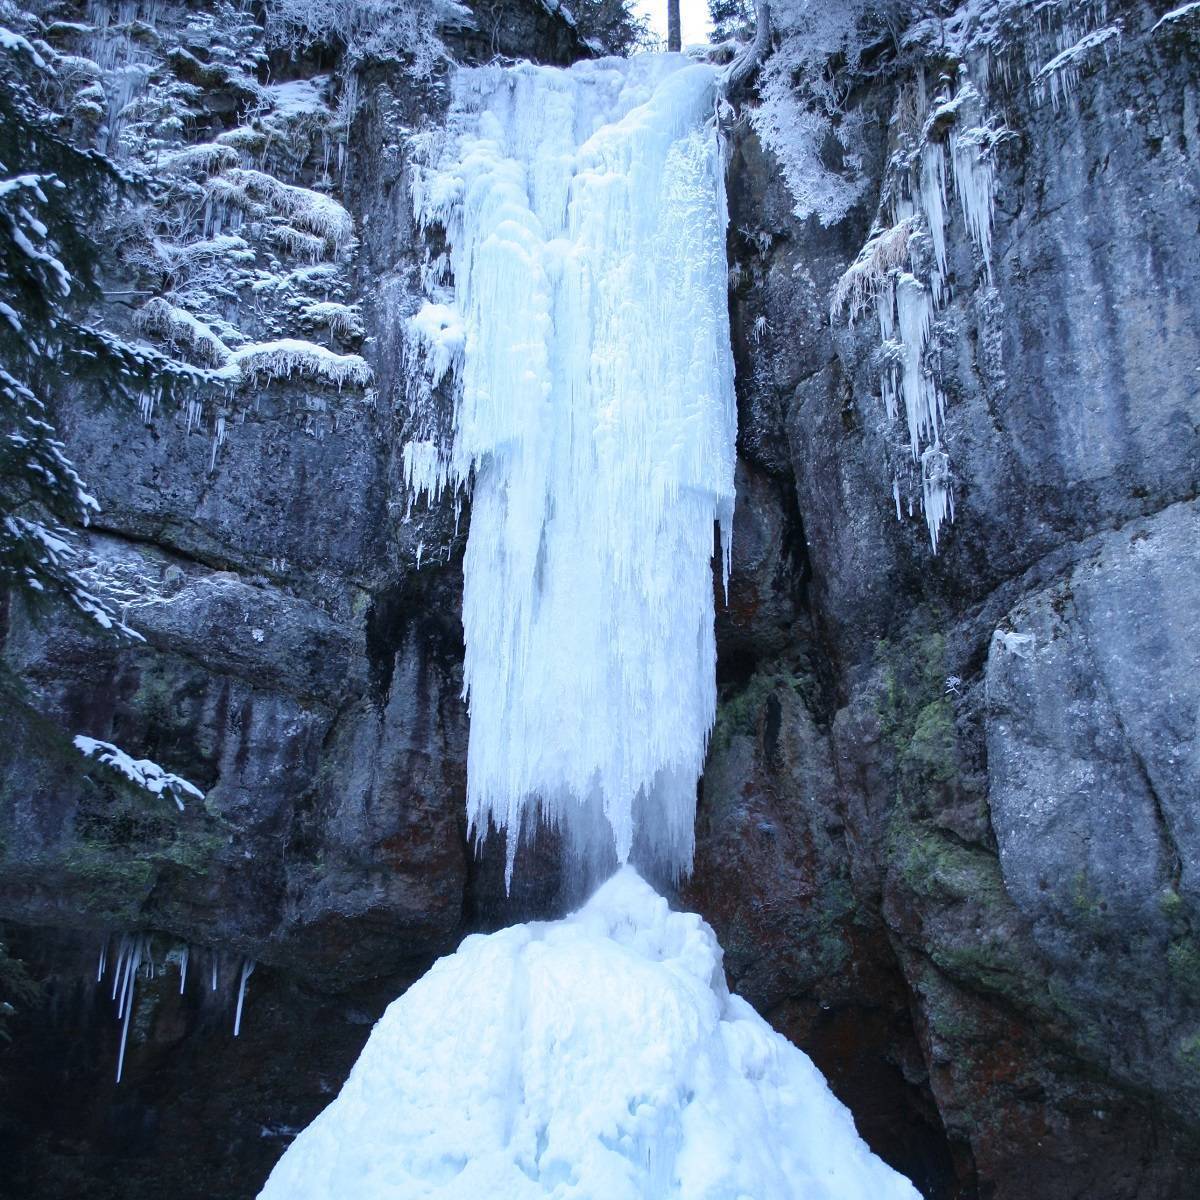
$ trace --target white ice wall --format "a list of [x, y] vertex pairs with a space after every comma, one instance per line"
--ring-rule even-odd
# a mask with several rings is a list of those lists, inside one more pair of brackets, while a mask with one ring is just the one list
[[[678, 874], [691, 866], [696, 785], [715, 711], [712, 552], [715, 520], [728, 532], [733, 504], [735, 408], [726, 297], [725, 206], [720, 152], [712, 120], [717, 72], [678, 55], [580, 63], [566, 71], [524, 64], [457, 72], [450, 132], [415, 189], [419, 220], [446, 229], [453, 294], [434, 294], [411, 331], [425, 346], [431, 375], [456, 372], [458, 392], [453, 447], [409, 447], [410, 484], [419, 491], [474, 479], [463, 613], [471, 723], [468, 769], [468, 815], [478, 835], [491, 823], [508, 831], [509, 865], [535, 807], [584, 849], [609, 844], [622, 862], [632, 854], [635, 827], [649, 854]], [[450, 299], [462, 321], [427, 319]]]

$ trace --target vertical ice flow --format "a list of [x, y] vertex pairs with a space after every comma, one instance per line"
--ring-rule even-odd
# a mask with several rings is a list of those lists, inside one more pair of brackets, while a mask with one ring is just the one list
[[725, 196], [714, 112], [716, 73], [677, 54], [595, 61], [560, 70], [524, 65], [458, 71], [448, 136], [418, 179], [414, 198], [420, 222], [444, 228], [458, 321], [414, 319], [412, 335], [424, 343], [432, 376], [454, 370], [458, 392], [452, 447], [412, 444], [404, 455], [414, 491], [474, 483], [464, 588], [465, 686], [469, 698], [468, 815], [477, 837], [492, 824], [507, 831], [509, 874], [520, 834], [536, 810], [580, 845], [611, 844], [619, 861], [652, 859], [678, 874], [691, 868], [696, 785], [715, 712], [714, 521], [721, 526], [726, 573], [734, 496], [735, 401], [726, 298]]

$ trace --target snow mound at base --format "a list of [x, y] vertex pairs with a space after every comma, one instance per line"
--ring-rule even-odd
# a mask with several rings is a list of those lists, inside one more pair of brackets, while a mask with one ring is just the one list
[[273, 1171], [259, 1200], [406, 1200], [410, 1197], [466, 1200], [918, 1200], [913, 1186], [872, 1155], [811, 1061], [726, 988], [717, 938], [698, 915], [674, 912], [631, 868], [622, 868], [580, 911], [557, 922], [515, 926], [487, 936], [472, 935], [386, 1010], [338, 1098], [299, 1136]]

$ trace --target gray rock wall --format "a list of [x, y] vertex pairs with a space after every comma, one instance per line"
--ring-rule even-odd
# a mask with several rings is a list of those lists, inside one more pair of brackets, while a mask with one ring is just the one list
[[[950, 193], [948, 301], [937, 313], [927, 361], [945, 395], [957, 514], [933, 557], [922, 516], [895, 518], [896, 431], [884, 422], [874, 317], [830, 319], [832, 289], [866, 239], [899, 142], [898, 93], [960, 66], [947, 47], [877, 46], [848, 97], [866, 116], [860, 153], [871, 187], [843, 222], [797, 221], [777, 164], [742, 122], [730, 128], [731, 294], [741, 425], [731, 598], [718, 615], [720, 710], [699, 805], [696, 873], [680, 894], [717, 927], [732, 984], [815, 1058], [873, 1146], [935, 1198], [1176, 1200], [1200, 1160], [1200, 918], [1196, 871], [1200, 435], [1196, 16], [1154, 27], [1166, 4], [1110, 3], [1122, 40], [1083, 62], [1073, 91], [1056, 106], [1027, 83], [1054, 32], [1020, 18], [1006, 26], [986, 104], [1012, 134], [999, 144], [991, 284]], [[376, 394], [338, 393], [293, 379], [255, 390], [210, 468], [211, 435], [166, 412], [149, 422], [68, 388], [57, 413], [72, 453], [104, 506], [94, 546], [111, 571], [152, 584], [135, 621], [147, 642], [124, 645], [4, 610], [5, 656], [30, 689], [0, 748], [0, 935], [42, 989], [12, 1020], [0, 1058], [0, 1132], [0, 1195], [250, 1196], [290, 1137], [335, 1093], [383, 1005], [466, 931], [552, 911], [563, 902], [553, 844], [534, 845], [506, 901], [496, 854], [474, 855], [461, 821], [467, 721], [461, 691], [460, 533], [447, 509], [407, 511], [398, 460], [406, 412], [401, 322], [414, 305], [420, 252], [408, 214], [409, 133], [441, 113], [445, 91], [376, 65], [365, 70], [338, 195], [354, 215], [359, 242], [348, 286], [361, 307]], [[90, 733], [152, 757], [206, 790], [184, 813], [132, 792], [63, 745], [62, 731]], [[113, 1082], [119, 1027], [94, 973], [101, 943], [144, 932], [161, 974], [143, 984], [120, 1087]], [[511, 0], [454, 49], [463, 58], [538, 48], [549, 62], [579, 54], [577, 39], [538, 4]], [[212, 85], [205, 137], [235, 120], [236, 100]], [[277, 77], [328, 74], [328, 55], [272, 63]], [[230, 1036], [238, 970], [253, 959], [241, 1037]], [[179, 994], [179, 950], [190, 945], [193, 981]], [[315, 144], [294, 182], [312, 181], [321, 163]], [[216, 962], [217, 990], [195, 984]]]
[[[1115, 4], [1106, 11], [1123, 29], [1118, 48], [1086, 57], [1065, 100], [1039, 99], [1029, 77], [1056, 52], [1045, 26], [1019, 16], [1003, 33], [984, 107], [1011, 132], [999, 145], [991, 284], [950, 189], [947, 206], [949, 301], [936, 312], [925, 363], [943, 391], [957, 512], [933, 557], [921, 510], [898, 521], [892, 494], [898, 432], [884, 419], [875, 317], [828, 316], [834, 285], [867, 237], [879, 188], [896, 186], [897, 98], [923, 68], [930, 83], [961, 65], [945, 43], [864, 75], [850, 102], [867, 114], [864, 159], [877, 181], [861, 207], [833, 226], [795, 220], [772, 162], [748, 130], [734, 135], [731, 250], [743, 270], [732, 294], [747, 493], [775, 511], [753, 520], [797, 547], [795, 626], [783, 652], [736, 632], [738, 675], [723, 678], [723, 705], [704, 782], [694, 902], [711, 914], [730, 953], [730, 977], [814, 1054], [836, 1087], [872, 1079], [874, 1096], [857, 1099], [859, 1127], [933, 1195], [1182, 1197], [1196, 1163], [1197, 1009], [1193, 830], [1198, 799], [1194, 742], [1200, 656], [1194, 634], [1200, 467], [1196, 115], [1197, 13], [1158, 25], [1167, 5]], [[735, 544], [734, 624], [755, 619], [738, 596], [779, 593], [776, 567], [758, 561]], [[839, 1016], [855, 1025], [853, 1045], [838, 1030]]]

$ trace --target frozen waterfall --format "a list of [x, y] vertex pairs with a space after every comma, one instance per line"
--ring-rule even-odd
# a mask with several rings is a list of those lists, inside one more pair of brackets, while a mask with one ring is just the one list
[[716, 71], [677, 54], [583, 62], [569, 69], [491, 66], [457, 72], [448, 134], [432, 147], [415, 191], [419, 220], [444, 229], [449, 252], [430, 266], [430, 300], [409, 326], [433, 379], [454, 372], [458, 396], [451, 445], [419, 440], [405, 448], [410, 484], [417, 493], [473, 483], [463, 611], [470, 718], [467, 813], [477, 837], [491, 824], [508, 831], [508, 871], [535, 808], [580, 850], [648, 863], [677, 876], [691, 868], [696, 787], [715, 710], [712, 555], [715, 521], [721, 525], [727, 563], [734, 488], [735, 401], [728, 321], [723, 168], [715, 127]]
[[720, 949], [710, 928], [694, 914], [673, 912], [630, 868], [624, 868], [575, 915], [553, 923], [523, 925], [468, 939], [387, 1009], [338, 1098], [296, 1139], [272, 1174], [259, 1200], [405, 1200], [919, 1200], [913, 1186], [871, 1154], [813, 1064], [725, 986]]
[[[458, 397], [451, 442], [416, 440], [405, 449], [411, 487], [429, 493], [471, 486], [472, 513], [465, 567], [466, 680], [471, 707], [467, 809], [477, 835], [491, 823], [507, 830], [508, 866], [536, 809], [591, 859], [634, 858], [678, 873], [691, 868], [696, 787], [715, 710], [713, 526], [720, 523], [727, 572], [736, 424], [726, 301], [725, 204], [714, 113], [716, 73], [677, 55], [590, 62], [563, 71], [525, 65], [459, 71], [448, 135], [433, 149], [416, 197], [422, 221], [444, 228], [449, 254], [430, 263], [430, 300], [409, 325], [432, 384], [453, 377]], [[700, 916], [674, 912], [627, 864], [572, 917], [468, 937], [387, 1010], [337, 1099], [291, 1144], [260, 1196], [270, 1200], [917, 1200], [911, 1185], [872, 1155], [811, 1061], [726, 988], [720, 945]]]

